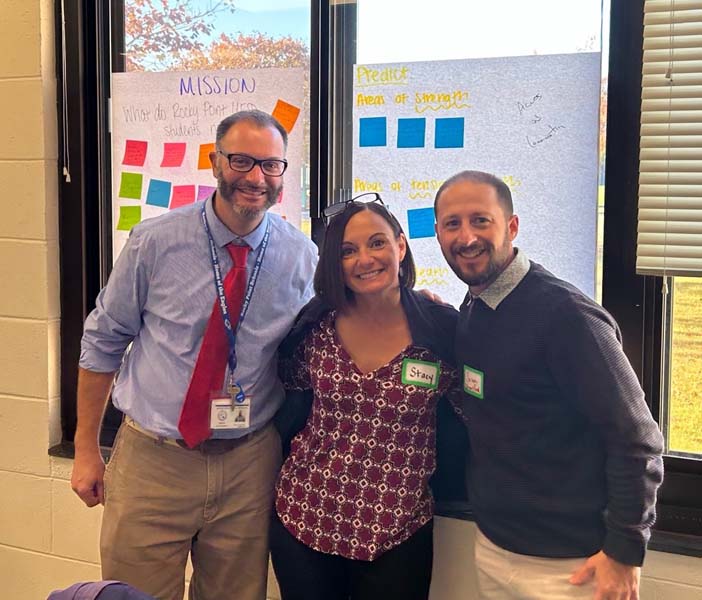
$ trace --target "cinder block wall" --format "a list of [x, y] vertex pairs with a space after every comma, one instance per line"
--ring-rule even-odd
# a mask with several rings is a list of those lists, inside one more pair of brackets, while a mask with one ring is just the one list
[[0, 408], [0, 566], [2, 597], [20, 600], [42, 600], [52, 590], [79, 580], [99, 578], [97, 544], [100, 510], [89, 511], [76, 502], [68, 484], [71, 462], [51, 459], [46, 452], [50, 444], [60, 441], [58, 409], [59, 396], [59, 288], [57, 170], [57, 130], [54, 16], [53, 0], [3, 0], [0, 12], [0, 188], [3, 192], [0, 230]]
[[[101, 509], [85, 509], [69, 488], [71, 461], [49, 458], [47, 449], [59, 440], [59, 321], [57, 132], [54, 12], [53, 0], [3, 0], [0, 15], [0, 189], [4, 193], [0, 223], [0, 479], [0, 586], [2, 597], [17, 600], [43, 600], [51, 590], [65, 587], [76, 581], [99, 579], [98, 537]], [[473, 525], [438, 518], [436, 530], [436, 561], [432, 600], [476, 599], [471, 561]], [[642, 596], [644, 600], [702, 600], [702, 560], [652, 552], [646, 566]], [[277, 597], [274, 581], [269, 582], [269, 595]]]

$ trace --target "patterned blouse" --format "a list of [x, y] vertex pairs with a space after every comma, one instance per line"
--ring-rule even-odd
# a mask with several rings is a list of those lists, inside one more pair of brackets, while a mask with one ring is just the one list
[[[306, 426], [292, 441], [290, 454], [283, 466], [276, 485], [276, 509], [281, 521], [290, 533], [306, 545], [318, 551], [354, 559], [370, 561], [406, 540], [433, 517], [433, 500], [427, 483], [435, 468], [435, 412], [438, 398], [455, 384], [455, 371], [428, 350], [410, 345], [387, 364], [365, 374], [360, 372], [339, 342], [334, 327], [335, 314], [333, 310], [312, 330], [291, 359], [282, 365], [284, 382], [288, 389], [313, 389], [313, 405]], [[438, 366], [437, 389], [402, 382], [403, 363], [409, 360], [423, 361]]]

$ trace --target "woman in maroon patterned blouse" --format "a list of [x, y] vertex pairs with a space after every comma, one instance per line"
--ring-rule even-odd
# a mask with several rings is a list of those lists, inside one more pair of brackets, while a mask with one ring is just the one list
[[329, 224], [314, 282], [316, 295], [297, 321], [303, 324], [304, 336], [288, 358], [281, 358], [281, 370], [287, 390], [313, 390], [312, 408], [305, 426], [295, 437], [277, 483], [271, 542], [273, 562], [283, 600], [427, 599], [431, 577], [433, 500], [428, 484], [435, 467], [436, 402], [454, 384], [455, 372], [444, 360], [450, 360], [456, 312], [451, 307], [433, 303], [411, 290], [415, 279], [414, 261], [399, 223], [380, 202], [349, 201]]

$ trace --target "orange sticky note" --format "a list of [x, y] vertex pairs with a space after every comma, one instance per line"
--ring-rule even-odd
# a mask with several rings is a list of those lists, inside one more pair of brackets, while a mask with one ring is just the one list
[[209, 143], [207, 144], [201, 144], [199, 151], [198, 168], [199, 170], [211, 168], [211, 163], [209, 158], [209, 154], [215, 151], [215, 143]]
[[291, 132], [296, 122], [301, 109], [280, 99], [278, 99], [275, 107], [271, 115], [278, 120], [288, 133]]

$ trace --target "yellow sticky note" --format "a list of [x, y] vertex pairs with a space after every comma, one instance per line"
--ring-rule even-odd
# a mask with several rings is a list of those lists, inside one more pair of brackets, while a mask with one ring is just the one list
[[123, 231], [130, 231], [132, 227], [141, 221], [141, 206], [121, 206], [119, 220], [116, 229]]
[[301, 109], [280, 99], [279, 98], [271, 115], [278, 120], [288, 133], [291, 132], [296, 122]]
[[199, 149], [198, 170], [211, 169], [211, 163], [209, 158], [209, 154], [215, 151], [215, 143], [209, 143], [207, 144], [201, 144]]

